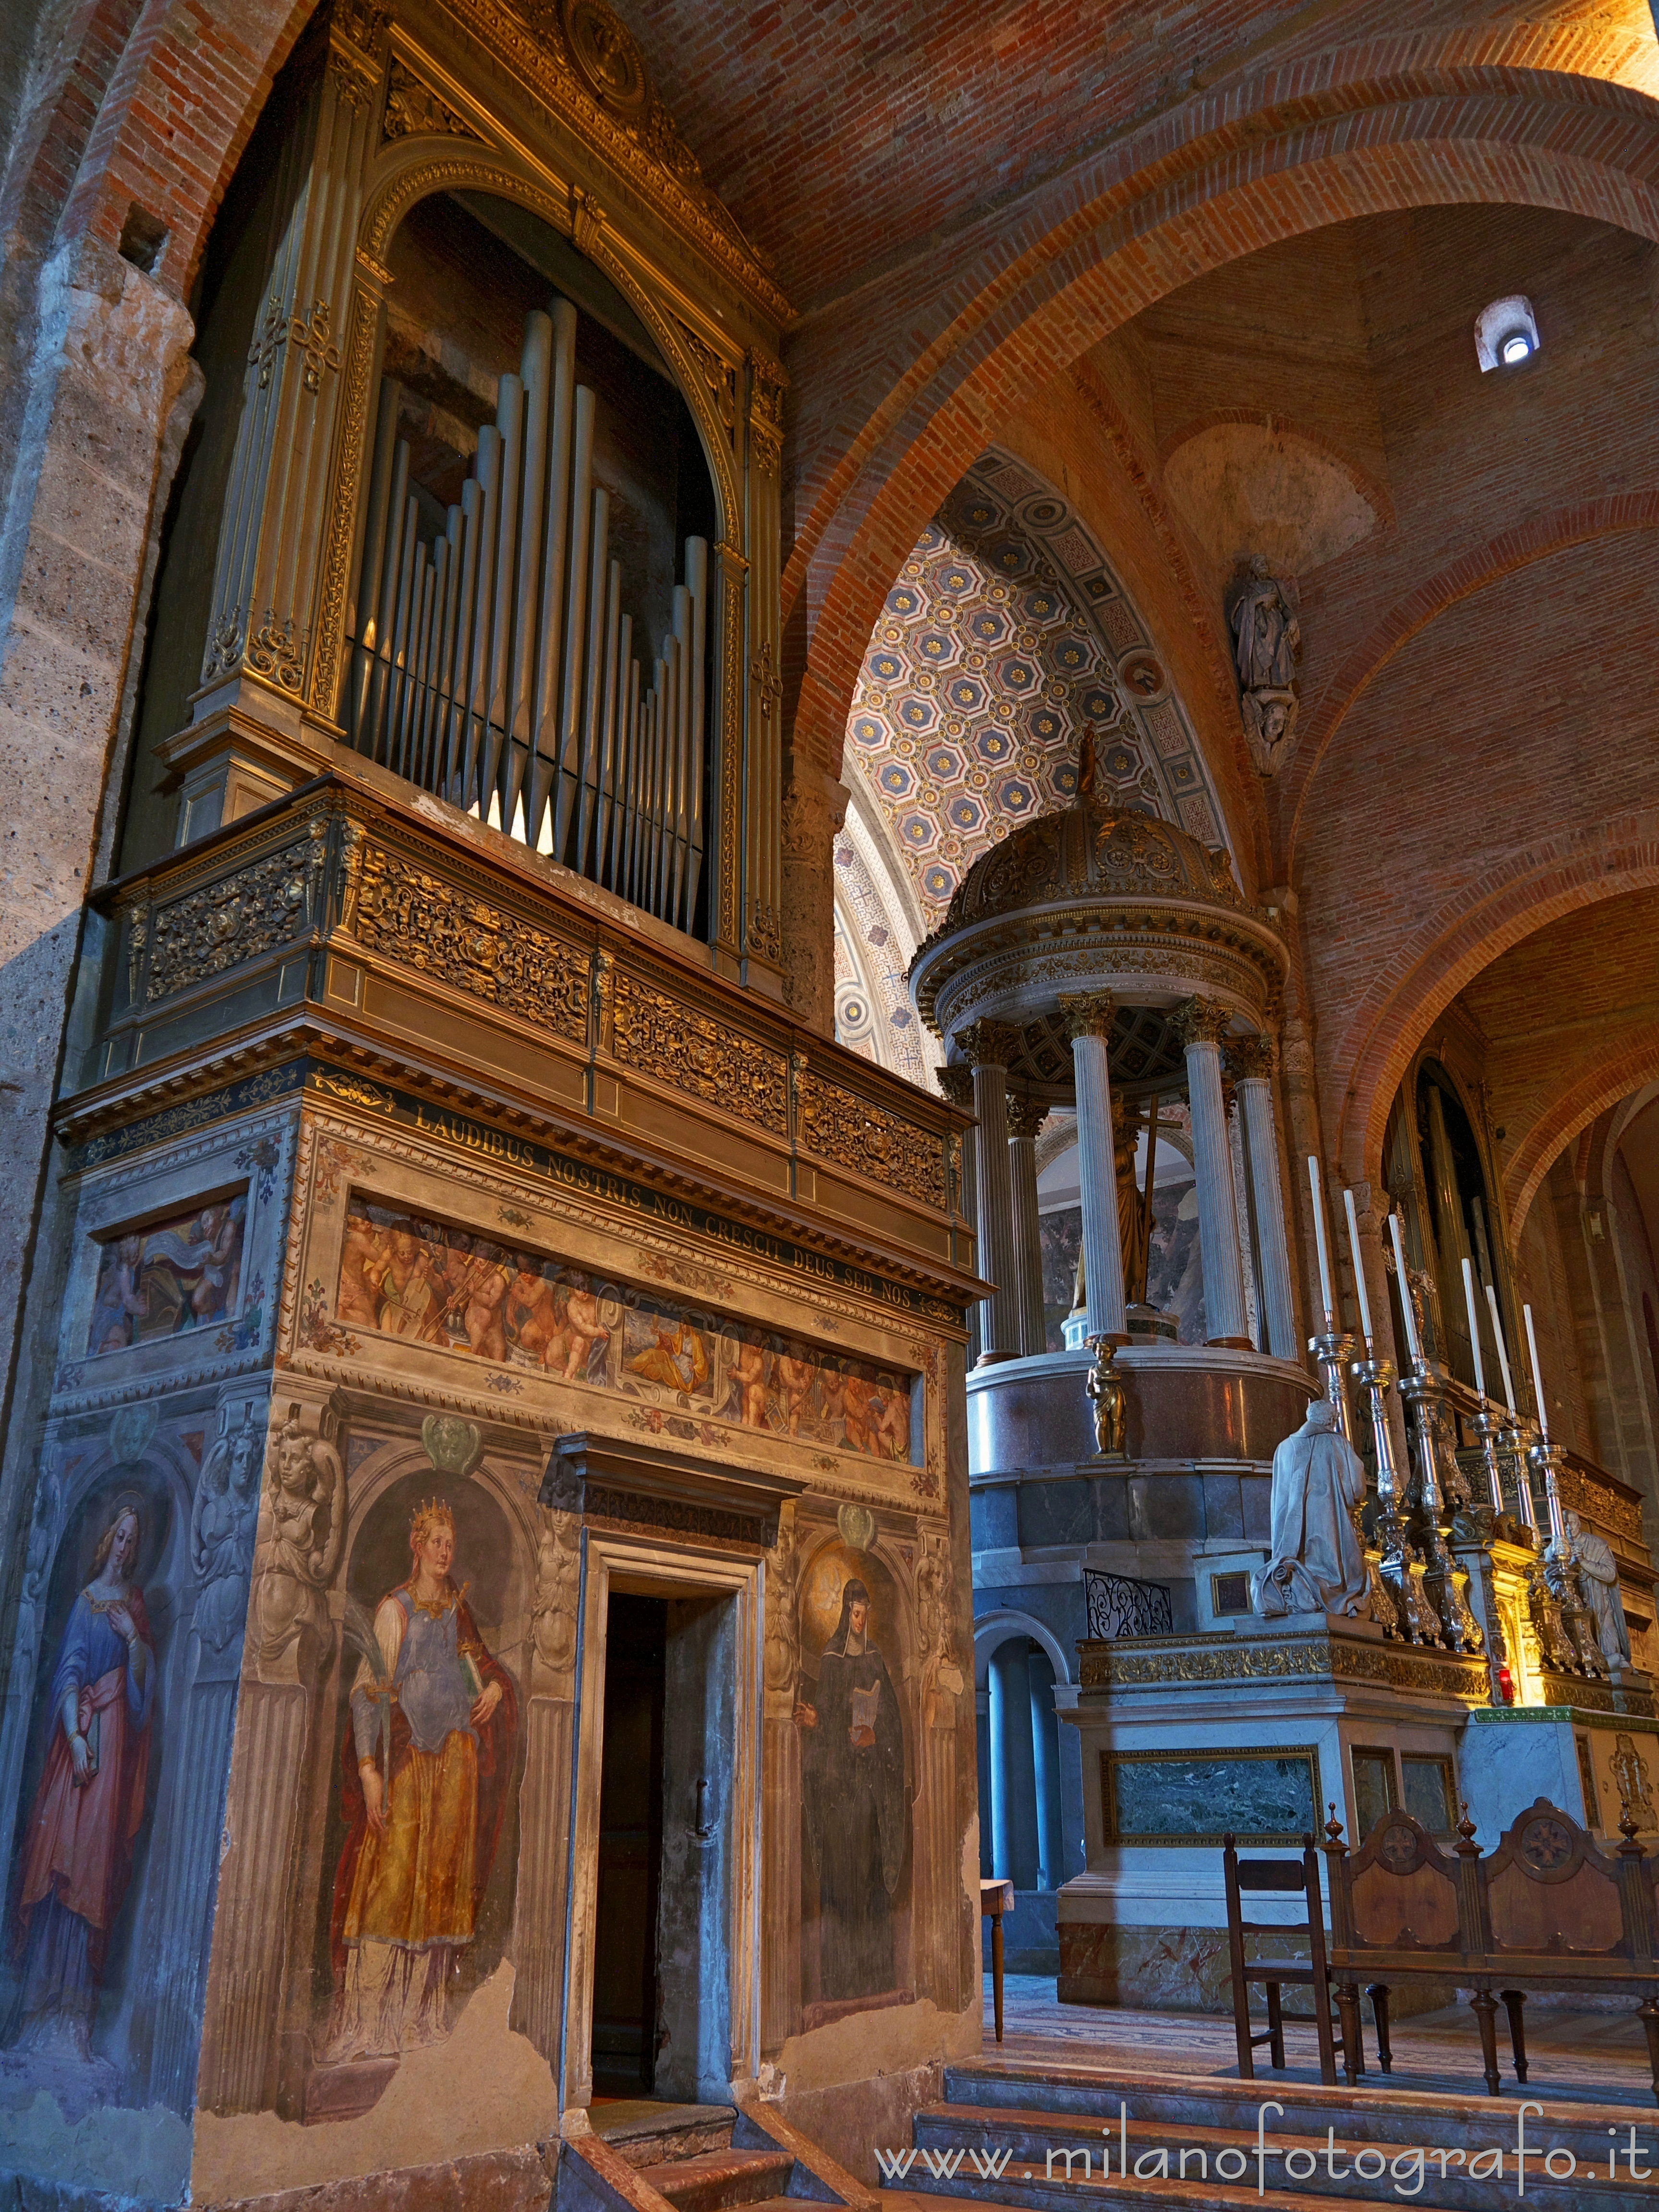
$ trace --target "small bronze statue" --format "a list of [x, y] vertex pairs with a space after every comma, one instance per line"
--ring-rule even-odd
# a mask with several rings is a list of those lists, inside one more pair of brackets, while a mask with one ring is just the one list
[[1095, 1339], [1090, 1343], [1096, 1359], [1086, 1382], [1086, 1392], [1093, 1405], [1098, 1456], [1119, 1459], [1125, 1455], [1126, 1401], [1123, 1381], [1115, 1370], [1115, 1346], [1107, 1339]]

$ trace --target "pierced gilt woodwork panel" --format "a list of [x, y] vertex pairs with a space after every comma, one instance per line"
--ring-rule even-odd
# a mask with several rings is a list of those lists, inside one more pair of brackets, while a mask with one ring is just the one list
[[922, 1129], [807, 1068], [799, 1075], [798, 1091], [801, 1140], [814, 1153], [847, 1170], [883, 1183], [941, 1210], [947, 1198], [943, 1149], [940, 1136]]
[[314, 823], [308, 836], [156, 910], [149, 924], [151, 947], [143, 1000], [149, 1004], [293, 941], [312, 925], [324, 859], [326, 824]]
[[454, 887], [372, 842], [363, 852], [353, 933], [363, 945], [448, 982], [453, 986], [576, 1042], [586, 1041], [588, 1024], [589, 960], [583, 951]]
[[788, 1066], [785, 1056], [740, 1031], [692, 1012], [674, 998], [625, 975], [619, 975], [614, 986], [612, 1050], [617, 1059], [692, 1095], [719, 1103], [740, 1117], [782, 1136], [788, 1129]]

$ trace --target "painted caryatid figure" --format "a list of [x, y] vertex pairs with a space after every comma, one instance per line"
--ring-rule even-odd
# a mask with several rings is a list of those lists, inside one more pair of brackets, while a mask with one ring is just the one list
[[1618, 1565], [1609, 1545], [1596, 1530], [1584, 1523], [1577, 1511], [1569, 1509], [1564, 1518], [1581, 1573], [1582, 1587], [1595, 1621], [1598, 1645], [1604, 1657], [1628, 1663], [1632, 1660], [1630, 1637], [1620, 1593]]
[[517, 1705], [510, 1680], [485, 1646], [453, 1569], [455, 1522], [448, 1503], [436, 1499], [417, 1510], [410, 1528], [412, 1575], [381, 1601], [362, 1650], [343, 1749], [343, 1810], [349, 1829], [337, 1874], [332, 1926], [339, 1995], [325, 2063], [387, 2056], [442, 2040], [448, 2032], [447, 1995], [460, 1953], [470, 1946], [498, 1838], [513, 1761]]
[[902, 1872], [907, 1839], [902, 1727], [894, 1689], [883, 1657], [869, 1637], [869, 1591], [854, 1577], [844, 1584], [839, 1624], [822, 1650], [814, 1703], [796, 1702], [794, 1717], [802, 1733], [802, 1768], [807, 1839], [818, 1875], [822, 1998], [829, 2002], [886, 1993], [896, 1984], [892, 1905]]
[[112, 1930], [128, 1887], [135, 1844], [143, 1823], [156, 1681], [153, 1640], [142, 1592], [134, 1580], [143, 1542], [142, 1506], [135, 1496], [123, 1496], [111, 1509], [95, 1552], [91, 1580], [77, 1595], [64, 1629], [47, 1694], [46, 1723], [51, 1737], [24, 1839], [17, 1929], [21, 1951], [21, 1988], [7, 2042], [91, 2060], [90, 2033]]
[[1336, 1408], [1323, 1397], [1311, 1403], [1302, 1427], [1280, 1443], [1273, 1457], [1271, 1498], [1272, 1559], [1252, 1577], [1252, 1600], [1257, 1614], [1271, 1619], [1290, 1613], [1327, 1612], [1367, 1618], [1367, 1568], [1352, 1520], [1352, 1509], [1364, 1498], [1364, 1465], [1338, 1426]]

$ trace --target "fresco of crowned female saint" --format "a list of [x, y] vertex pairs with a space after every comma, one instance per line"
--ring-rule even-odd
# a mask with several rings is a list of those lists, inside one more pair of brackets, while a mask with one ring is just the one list
[[336, 1875], [332, 1930], [337, 1998], [324, 2064], [388, 2057], [447, 2036], [447, 1995], [460, 1954], [471, 1944], [498, 1839], [513, 1765], [517, 1705], [510, 1679], [485, 1647], [465, 1595], [452, 1577], [456, 1528], [449, 1504], [436, 1499], [416, 1510], [409, 1531], [412, 1574], [379, 1601], [369, 1633], [359, 1633], [360, 1659], [342, 1751], [342, 1808], [349, 1829]]
[[91, 2063], [90, 2034], [113, 1928], [129, 1884], [136, 1841], [144, 1820], [156, 1668], [153, 1637], [141, 1591], [133, 1579], [143, 1547], [143, 1505], [130, 1493], [114, 1501], [94, 1552], [91, 1578], [76, 1595], [61, 1639], [45, 1706], [50, 1741], [23, 1838], [17, 1919], [21, 1987], [4, 2041], [15, 2047]]
[[793, 1717], [801, 1733], [802, 1792], [807, 1844], [818, 1878], [821, 1997], [827, 2002], [878, 1995], [894, 1989], [896, 1978], [892, 1907], [904, 1865], [908, 1834], [902, 1729], [896, 1694], [883, 1656], [870, 1638], [870, 1595], [863, 1581], [851, 1577], [844, 1583], [839, 1623], [820, 1653], [816, 1687], [810, 1700], [797, 1700]]

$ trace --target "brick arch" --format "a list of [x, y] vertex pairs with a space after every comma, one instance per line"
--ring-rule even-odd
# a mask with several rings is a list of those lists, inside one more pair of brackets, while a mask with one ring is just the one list
[[832, 426], [852, 404], [845, 391], [814, 397], [804, 370], [798, 443], [812, 451], [820, 413], [826, 465], [799, 479], [802, 525], [784, 580], [786, 612], [794, 611], [796, 744], [833, 766], [860, 655], [881, 599], [918, 529], [1020, 395], [1155, 301], [1211, 270], [1262, 246], [1357, 216], [1434, 204], [1505, 203], [1556, 208], [1659, 240], [1659, 197], [1643, 175], [1659, 113], [1643, 94], [1562, 74], [1493, 66], [1501, 41], [1487, 41], [1478, 57], [1455, 69], [1447, 58], [1461, 41], [1442, 42], [1432, 62], [1371, 81], [1340, 76], [1345, 56], [1308, 75], [1286, 70], [1187, 112], [1222, 122], [1170, 149], [1179, 123], [1168, 119], [1091, 165], [1092, 193], [1073, 179], [1064, 217], [1009, 264], [953, 278], [948, 295], [966, 303], [894, 374], [886, 395], [852, 438], [837, 445]]
[[275, 79], [320, 0], [194, 0], [187, 9], [166, 0], [119, 1], [89, 19], [82, 62], [88, 67], [112, 45], [105, 17], [119, 12], [125, 40], [101, 91], [96, 114], [54, 227], [59, 239], [93, 236], [112, 248], [118, 244], [129, 204], [136, 203], [166, 225], [169, 236], [153, 275], [181, 299], [188, 296], [210, 228]]
[[1415, 1052], [1449, 1001], [1502, 953], [1553, 921], [1629, 892], [1659, 888], [1659, 811], [1646, 810], [1619, 820], [1540, 842], [1492, 866], [1423, 921], [1390, 956], [1324, 1058], [1327, 1066], [1352, 1071], [1327, 1127], [1334, 1128], [1336, 1153], [1351, 1181], [1380, 1177], [1384, 1127], [1393, 1099]]
[[1251, 408], [1224, 408], [1208, 411], [1189, 419], [1158, 443], [1157, 459], [1161, 471], [1180, 448], [1211, 428], [1243, 423], [1290, 436], [1312, 447], [1331, 461], [1375, 514], [1379, 529], [1393, 528], [1397, 521], [1392, 494], [1380, 478], [1357, 463], [1327, 434], [1307, 426], [1294, 416]]
[[[1659, 1034], [1640, 1044], [1613, 1054], [1565, 1086], [1553, 1097], [1512, 1150], [1504, 1170], [1505, 1195], [1515, 1236], [1518, 1238], [1534, 1199], [1553, 1163], [1568, 1146], [1629, 1095], [1659, 1079]], [[1604, 1148], [1609, 1156], [1613, 1147], [1611, 1139]]]
[[1400, 652], [1449, 609], [1532, 562], [1598, 538], [1659, 526], [1659, 489], [1608, 495], [1530, 517], [1465, 550], [1397, 604], [1354, 649], [1326, 683], [1301, 726], [1289, 795], [1290, 825], [1285, 848], [1287, 872], [1294, 862], [1305, 807], [1323, 760], [1345, 718], [1370, 685]]

